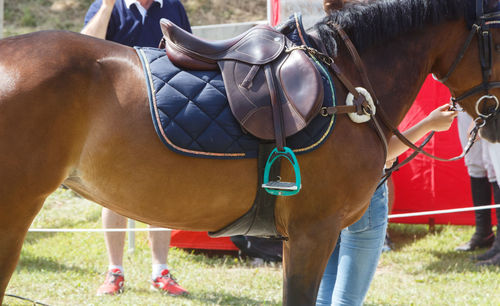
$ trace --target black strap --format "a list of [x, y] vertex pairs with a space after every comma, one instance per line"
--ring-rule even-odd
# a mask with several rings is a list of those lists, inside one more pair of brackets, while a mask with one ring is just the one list
[[[408, 163], [417, 156], [420, 152], [416, 150], [404, 160], [401, 163], [396, 157], [396, 162], [389, 168], [385, 170], [385, 174], [383, 175], [381, 180], [377, 186], [377, 190], [392, 174], [392, 173]], [[434, 131], [427, 136], [419, 147], [421, 151], [424, 147], [431, 139], [434, 135]]]
[[479, 26], [477, 24], [473, 24], [472, 28], [470, 31], [465, 43], [464, 44], [461, 49], [458, 56], [457, 56], [452, 64], [448, 70], [447, 74], [443, 77], [438, 80], [438, 81], [442, 83], [446, 82], [452, 73], [453, 72], [454, 72], [456, 68], [463, 58], [474, 37], [474, 34], [479, 30]]
[[481, 92], [486, 92], [486, 93], [490, 90], [496, 88], [500, 88], [500, 82], [487, 82], [479, 85], [469, 90], [460, 96], [452, 99], [454, 102], [458, 102]]

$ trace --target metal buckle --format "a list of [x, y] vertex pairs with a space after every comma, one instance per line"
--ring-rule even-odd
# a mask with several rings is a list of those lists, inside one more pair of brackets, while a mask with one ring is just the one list
[[496, 104], [495, 108], [495, 112], [499, 109], [500, 105], [500, 103], [497, 97], [493, 95], [485, 95], [478, 99], [475, 106], [476, 113], [482, 118], [488, 118], [493, 115], [493, 113], [487, 114], [486, 115], [480, 112], [479, 110], [479, 106], [483, 100], [487, 99], [490, 100], [494, 100]]

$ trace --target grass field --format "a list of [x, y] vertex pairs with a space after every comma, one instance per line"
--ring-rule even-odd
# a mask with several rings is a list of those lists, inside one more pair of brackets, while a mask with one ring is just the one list
[[[188, 297], [174, 298], [149, 291], [150, 255], [145, 232], [136, 233], [136, 249], [134, 253], [126, 253], [124, 265], [126, 270], [126, 290], [122, 295], [114, 297], [96, 297], [95, 291], [103, 279], [107, 261], [102, 233], [29, 233], [23, 248], [20, 261], [6, 293], [17, 295], [52, 305], [279, 305], [281, 301], [281, 265], [267, 265], [254, 267], [249, 259], [241, 259], [233, 255], [216, 256], [189, 252], [178, 249], [170, 249], [169, 262], [178, 281], [191, 292]], [[453, 251], [454, 247], [469, 238], [473, 231], [473, 227], [437, 226], [434, 233], [428, 232], [427, 226], [391, 224], [390, 231], [396, 246], [394, 251], [383, 254], [366, 301], [366, 305], [500, 305], [500, 268], [478, 268], [468, 259], [469, 255]], [[100, 207], [76, 196], [68, 190], [59, 189], [48, 200], [33, 224], [34, 228], [100, 228]], [[30, 305], [30, 303], [6, 296], [4, 303], [8, 305]]]
[[[24, 297], [52, 305], [280, 305], [282, 292], [281, 265], [252, 266], [251, 260], [242, 260], [235, 256], [217, 256], [194, 253], [178, 249], [171, 249], [169, 257], [169, 264], [180, 283], [191, 292], [188, 297], [174, 298], [149, 291], [150, 254], [145, 233], [137, 233], [135, 252], [125, 255], [126, 290], [122, 295], [114, 297], [95, 297], [95, 291], [103, 279], [107, 263], [103, 237], [98, 233], [29, 233], [26, 239], [18, 266], [7, 289], [7, 293]], [[366, 300], [366, 305], [500, 305], [500, 267], [478, 268], [469, 259], [470, 254], [457, 253], [453, 249], [472, 235], [473, 227], [438, 226], [433, 233], [428, 232], [427, 226], [391, 224], [390, 231], [396, 246], [394, 251], [383, 254], [375, 277]], [[82, 28], [84, 14], [91, 0], [5, 0], [5, 14], [4, 37], [44, 29], [66, 29], [78, 32]], [[36, 228], [101, 228], [99, 206], [75, 196], [71, 191], [60, 189], [49, 198], [32, 226]], [[183, 0], [193, 25], [244, 21], [265, 19], [265, 1], [221, 0]], [[6, 297], [4, 301], [5, 305], [32, 305], [14, 298]]]

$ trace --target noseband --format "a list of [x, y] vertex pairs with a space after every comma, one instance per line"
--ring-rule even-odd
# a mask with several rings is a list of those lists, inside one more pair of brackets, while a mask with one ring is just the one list
[[[497, 97], [490, 94], [490, 90], [496, 88], [500, 88], [500, 81], [490, 81], [492, 69], [492, 52], [493, 54], [492, 38], [490, 28], [491, 24], [500, 24], [500, 12], [485, 13], [483, 0], [476, 0], [476, 19], [464, 44], [445, 76], [437, 80], [442, 83], [446, 82], [454, 71], [464, 56], [470, 45], [475, 35], [477, 35], [478, 42], [479, 56], [482, 73], [482, 83], [466, 91], [460, 96], [450, 98], [454, 108], [456, 104], [469, 97], [477, 94], [483, 92], [483, 96], [477, 100], [475, 108], [478, 116], [475, 121], [477, 125], [484, 126], [486, 120], [494, 118], [500, 111], [500, 105]], [[495, 103], [494, 108], [489, 108], [483, 112], [484, 107], [480, 109], [481, 104], [492, 99]]]

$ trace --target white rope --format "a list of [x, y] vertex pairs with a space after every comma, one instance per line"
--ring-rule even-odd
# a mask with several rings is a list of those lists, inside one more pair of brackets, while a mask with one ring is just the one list
[[492, 205], [488, 205], [472, 207], [463, 208], [451, 209], [440, 210], [409, 213], [401, 214], [389, 215], [388, 217], [389, 219], [396, 218], [411, 217], [422, 216], [431, 215], [442, 214], [446, 214], [460, 212], [472, 211], [496, 208], [500, 208], [500, 204], [496, 204]]
[[171, 231], [171, 229], [165, 228], [120, 228], [98, 229], [74, 229], [62, 228], [58, 229], [50, 228], [31, 228], [27, 231], [32, 232], [136, 232], [155, 231], [153, 232], [160, 231]]
[[[121, 228], [99, 229], [70, 229], [66, 228], [54, 229], [35, 228], [31, 228], [27, 231], [32, 232], [135, 232], [158, 231], [170, 231], [173, 229], [163, 228]], [[496, 208], [500, 208], [500, 204], [494, 204], [492, 205], [488, 205], [472, 207], [461, 208], [440, 210], [409, 213], [389, 215], [388, 217], [389, 219], [409, 217], [413, 217], [430, 215], [445, 214], [463, 212]]]

